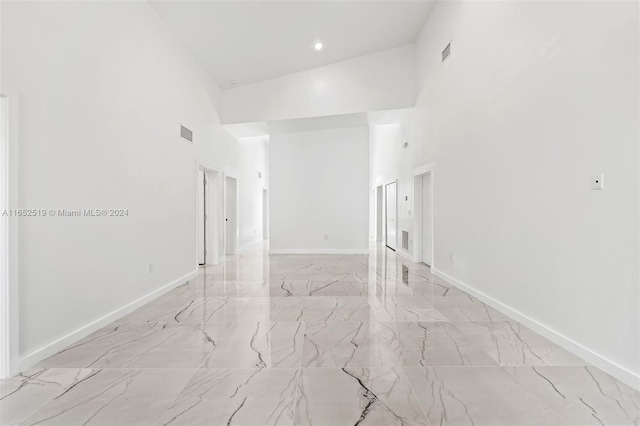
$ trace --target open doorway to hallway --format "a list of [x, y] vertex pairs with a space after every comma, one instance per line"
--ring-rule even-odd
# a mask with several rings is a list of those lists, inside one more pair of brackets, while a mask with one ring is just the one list
[[263, 239], [268, 241], [269, 235], [269, 209], [268, 190], [263, 188], [263, 201], [262, 205], [263, 221]]
[[220, 235], [218, 222], [218, 171], [200, 167], [198, 171], [198, 202], [197, 206], [198, 216], [198, 265], [206, 265], [217, 264], [219, 257], [219, 247]]
[[9, 241], [8, 236], [10, 216], [4, 213], [9, 209], [8, 190], [8, 179], [9, 175], [8, 164], [9, 145], [8, 136], [8, 102], [5, 96], [0, 95], [0, 209], [2, 213], [2, 223], [0, 227], [1, 256], [0, 273], [0, 380], [8, 377], [9, 345], [9, 328], [8, 330], [9, 318], [8, 312], [9, 306], [9, 277], [8, 273], [9, 261]]
[[206, 236], [207, 230], [207, 213], [208, 209], [207, 202], [207, 180], [205, 171], [202, 169], [198, 171], [198, 194], [199, 198], [198, 203], [198, 264], [201, 266], [206, 264], [207, 258], [207, 240]]
[[414, 259], [427, 265], [433, 268], [433, 225], [434, 219], [433, 198], [433, 170], [429, 170], [422, 173], [414, 175], [414, 198], [415, 202], [414, 211], [415, 212], [414, 221], [415, 236], [414, 241]]
[[235, 254], [237, 251], [238, 229], [237, 216], [237, 179], [226, 175], [225, 180], [225, 255]]
[[383, 185], [376, 186], [376, 203], [375, 210], [376, 232], [375, 231], [376, 238], [376, 242], [383, 242], [384, 226], [384, 211], [383, 213], [384, 205], [384, 198]]
[[17, 117], [18, 105], [13, 97], [11, 103], [8, 96], [0, 94], [0, 243], [0, 379], [4, 379], [18, 373], [20, 366], [18, 321], [19, 317], [18, 288], [19, 277], [18, 240], [19, 223], [15, 213], [18, 205], [18, 156], [16, 131], [10, 131], [17, 129]]
[[397, 182], [394, 181], [386, 185], [385, 190], [385, 215], [386, 219], [385, 236], [385, 243], [387, 247], [395, 251], [397, 247]]

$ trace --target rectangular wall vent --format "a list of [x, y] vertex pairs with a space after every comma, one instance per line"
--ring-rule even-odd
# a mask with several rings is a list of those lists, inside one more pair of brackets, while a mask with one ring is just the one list
[[442, 62], [443, 62], [449, 57], [451, 50], [451, 43], [448, 43], [444, 50], [442, 52]]
[[409, 246], [409, 236], [408, 231], [404, 231], [403, 229], [402, 234], [402, 248], [406, 250], [408, 250]]
[[189, 129], [182, 125], [181, 126], [180, 134], [182, 138], [190, 142], [193, 142], [193, 132]]

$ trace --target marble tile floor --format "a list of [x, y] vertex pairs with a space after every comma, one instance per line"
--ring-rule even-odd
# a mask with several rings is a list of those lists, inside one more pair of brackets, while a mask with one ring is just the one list
[[49, 358], [12, 379], [0, 382], [0, 425], [105, 425], [109, 426], [150, 425], [264, 426], [268, 425], [361, 426], [422, 425], [640, 425], [640, 392], [636, 391], [430, 273], [425, 265], [411, 263], [380, 247], [373, 246], [369, 255], [268, 255], [265, 247], [256, 246], [228, 259], [225, 264], [203, 269], [199, 276]]

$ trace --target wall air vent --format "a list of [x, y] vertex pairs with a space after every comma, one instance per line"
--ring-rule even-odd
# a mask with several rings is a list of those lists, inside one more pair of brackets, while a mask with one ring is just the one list
[[451, 50], [451, 44], [450, 41], [442, 52], [442, 62], [443, 62], [450, 56]]
[[180, 133], [181, 137], [191, 143], [193, 142], [193, 132], [189, 129], [182, 125], [181, 126]]
[[404, 231], [403, 229], [402, 234], [402, 248], [406, 250], [408, 250], [409, 246], [409, 236], [408, 231]]

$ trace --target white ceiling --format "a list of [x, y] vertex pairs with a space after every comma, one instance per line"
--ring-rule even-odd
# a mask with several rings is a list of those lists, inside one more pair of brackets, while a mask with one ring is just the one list
[[[415, 40], [434, 5], [435, 0], [391, 1], [374, 1], [370, 0], [310, 1], [299, 0], [289, 1], [243, 1], [239, 0], [227, 1], [149, 0], [152, 6], [176, 36], [204, 67], [222, 89], [236, 87], [229, 81], [236, 80], [238, 86], [292, 73], [411, 43]], [[317, 40], [324, 41], [325, 48], [317, 53], [312, 47]]]

